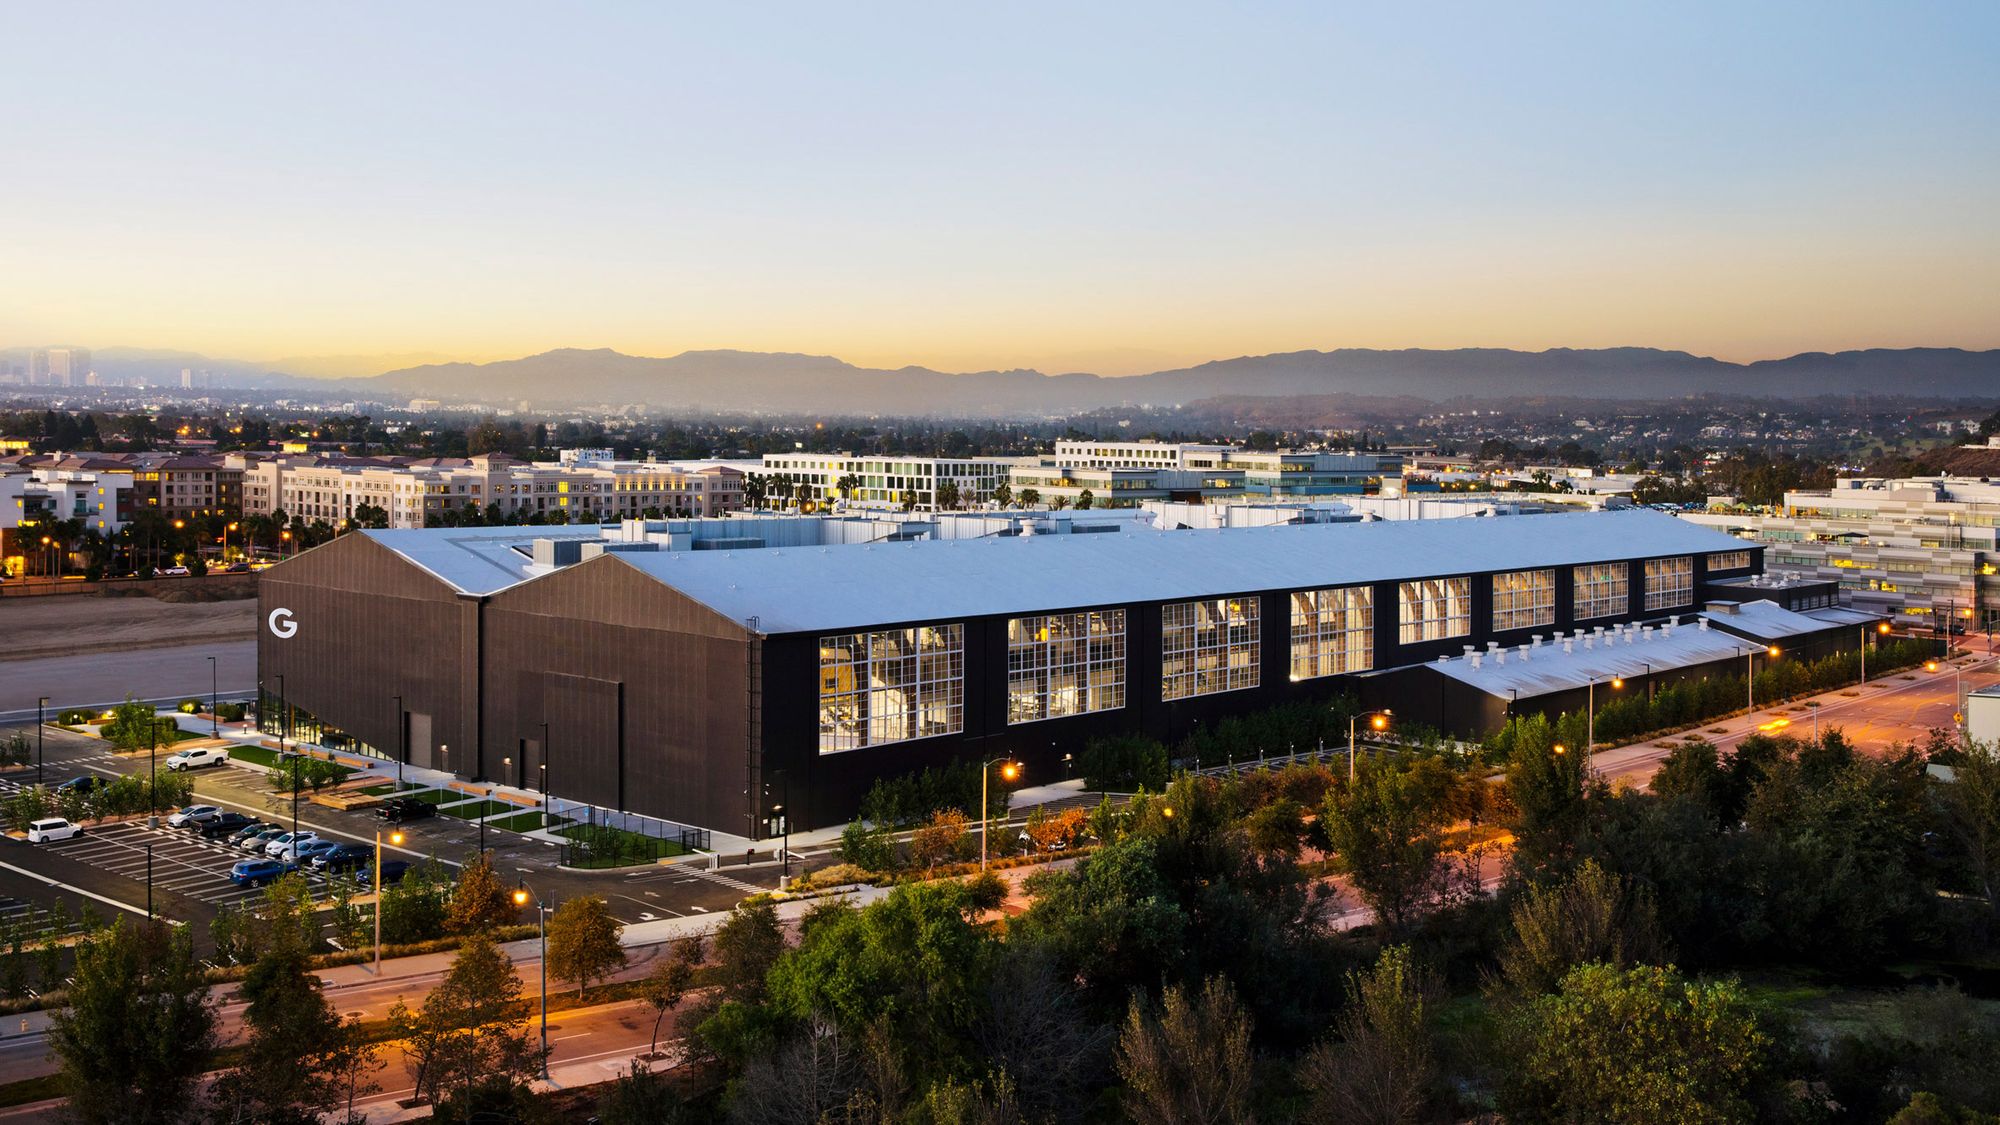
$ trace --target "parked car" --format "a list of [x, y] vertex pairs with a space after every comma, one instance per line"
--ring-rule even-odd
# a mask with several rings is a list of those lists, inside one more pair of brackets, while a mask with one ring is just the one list
[[53, 788], [58, 795], [73, 792], [79, 792], [87, 796], [111, 784], [109, 779], [97, 775], [85, 774], [59, 783]]
[[432, 804], [413, 797], [394, 797], [385, 800], [377, 809], [377, 817], [391, 823], [397, 823], [436, 815], [436, 807]]
[[43, 843], [63, 840], [82, 835], [84, 829], [64, 818], [56, 817], [36, 820], [31, 822], [26, 835], [30, 843]]
[[187, 806], [170, 815], [167, 820], [167, 825], [174, 828], [187, 827], [193, 823], [211, 818], [220, 814], [222, 810], [216, 806], [201, 804]]
[[262, 854], [269, 843], [288, 830], [279, 826], [268, 826], [245, 838], [240, 845], [245, 850], [258, 854]]
[[198, 831], [203, 838], [215, 840], [224, 839], [236, 835], [248, 826], [259, 823], [254, 817], [233, 811], [223, 813], [199, 824]]
[[161, 569], [157, 573], [161, 576], [165, 577], [180, 576], [190, 576], [191, 570], [185, 566], [172, 566]]
[[311, 861], [319, 856], [342, 846], [341, 842], [336, 840], [316, 837], [294, 847], [288, 857], [301, 867], [311, 866]]
[[226, 749], [217, 747], [181, 750], [171, 755], [162, 763], [169, 770], [185, 770], [226, 765], [230, 759]]
[[270, 830], [271, 826], [256, 818], [250, 818], [248, 822], [224, 841], [227, 847], [240, 848], [251, 838]]
[[244, 886], [255, 886], [271, 882], [293, 869], [291, 865], [275, 859], [263, 858], [250, 858], [237, 861], [231, 868], [228, 878], [234, 883]]
[[297, 861], [296, 849], [312, 840], [317, 839], [316, 833], [308, 830], [302, 830], [297, 832], [286, 832], [274, 838], [266, 847], [265, 853], [269, 858]]
[[246, 562], [237, 562], [230, 564], [224, 568], [224, 572], [233, 574], [238, 573], [248, 573], [252, 570], [250, 564]]
[[316, 870], [328, 873], [355, 869], [362, 866], [372, 866], [374, 848], [369, 845], [354, 843], [341, 843], [315, 853], [310, 860], [310, 866]]
[[[407, 872], [410, 866], [409, 862], [404, 860], [385, 860], [381, 866], [381, 876], [383, 885], [391, 885], [399, 883]], [[374, 867], [370, 864], [360, 868], [358, 882], [363, 886], [373, 885]]]

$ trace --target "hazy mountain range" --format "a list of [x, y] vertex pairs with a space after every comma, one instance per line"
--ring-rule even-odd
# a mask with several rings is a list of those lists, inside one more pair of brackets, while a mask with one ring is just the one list
[[[659, 410], [924, 415], [1038, 416], [1125, 405], [1172, 405], [1225, 396], [1265, 397], [1342, 394], [1442, 401], [1529, 397], [1657, 399], [1709, 393], [1784, 398], [1869, 394], [1944, 398], [2000, 398], [2000, 350], [1912, 349], [1809, 353], [1743, 365], [1677, 351], [1644, 348], [1516, 350], [1501, 349], [1307, 351], [1219, 360], [1185, 368], [1117, 378], [1024, 370], [946, 373], [919, 367], [864, 369], [827, 356], [723, 350], [693, 351], [662, 358], [630, 356], [606, 349], [564, 349], [492, 363], [426, 363], [366, 377], [325, 378], [403, 357], [323, 357], [263, 363], [211, 358], [192, 353], [108, 347], [94, 353], [94, 367], [110, 379], [167, 384], [184, 368], [210, 371], [216, 386], [319, 389], [394, 399], [417, 396], [502, 403], [640, 403]], [[0, 353], [11, 360], [21, 348]]]

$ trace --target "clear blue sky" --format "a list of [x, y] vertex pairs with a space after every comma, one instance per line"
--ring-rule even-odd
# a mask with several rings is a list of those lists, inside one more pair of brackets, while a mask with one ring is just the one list
[[2000, 3], [1983, 3], [1074, 5], [16, 4], [0, 9], [0, 344], [169, 345], [240, 357], [416, 351], [481, 359], [574, 345], [660, 355], [700, 346], [812, 351], [869, 363], [1132, 371], [1219, 356], [1312, 347], [1654, 345], [1740, 358], [1859, 346], [2000, 344]]

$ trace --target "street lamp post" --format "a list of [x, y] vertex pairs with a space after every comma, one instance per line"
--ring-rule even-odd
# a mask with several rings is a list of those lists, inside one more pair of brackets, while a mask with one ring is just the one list
[[[486, 817], [482, 815], [479, 819], [479, 851], [482, 858], [486, 853]], [[489, 786], [486, 791], [486, 801], [488, 809], [496, 790], [493, 786]]]
[[[779, 802], [770, 806], [770, 812], [778, 816], [781, 838], [781, 874], [784, 879], [789, 880], [790, 851], [789, 846], [790, 823], [789, 808], [789, 781], [788, 770], [783, 768], [772, 771], [773, 775], [781, 779], [779, 797]], [[768, 781], [765, 785], [766, 798], [770, 795]]]
[[[382, 879], [383, 851], [383, 833], [379, 828], [375, 834], [373, 891], [376, 897], [374, 913], [374, 975], [379, 978], [381, 974], [382, 944], [381, 938], [383, 893]], [[390, 835], [390, 843], [398, 847], [405, 838], [399, 830]]]
[[981, 872], [987, 871], [988, 855], [988, 846], [987, 841], [990, 824], [990, 806], [988, 790], [992, 766], [997, 763], [1002, 764], [1002, 775], [1004, 780], [1012, 781], [1019, 776], [1020, 768], [1018, 764], [1008, 759], [993, 759], [982, 762], [981, 815], [980, 845], [981, 851]]
[[[1589, 764], [1595, 746], [1594, 729], [1594, 687], [1598, 681], [1593, 677], [1587, 686], [1587, 702], [1586, 706], [1587, 722], [1586, 746], [1584, 752], [1584, 763]], [[1621, 677], [1613, 676], [1608, 683], [1615, 690], [1622, 690], [1625, 684]]]
[[539, 750], [540, 757], [539, 768], [539, 784], [543, 799], [545, 823], [554, 816], [548, 788], [548, 763], [550, 755], [549, 729], [550, 724], [544, 719], [541, 723], [542, 738]]
[[1393, 712], [1387, 708], [1374, 711], [1358, 713], [1350, 716], [1350, 735], [1348, 745], [1348, 779], [1351, 784], [1356, 778], [1356, 745], [1358, 720], [1363, 717], [1371, 717], [1370, 728], [1377, 731], [1386, 729]]
[[1812, 740], [1815, 745], [1819, 742], [1818, 721], [1818, 711], [1823, 704], [1817, 700], [1812, 700], [1804, 704], [1811, 714], [1812, 726]]
[[49, 697], [38, 697], [37, 712], [37, 786], [40, 787], [43, 783], [44, 752], [45, 742], [45, 710], [49, 702]]
[[206, 658], [211, 665], [211, 706], [212, 736], [219, 737], [219, 677], [217, 656], [211, 655]]
[[532, 897], [538, 912], [538, 928], [541, 950], [541, 998], [540, 1029], [542, 1052], [542, 1078], [546, 1081], [549, 1077], [548, 1061], [549, 1057], [547, 1014], [547, 983], [548, 977], [546, 931], [546, 906], [522, 879], [513, 895], [516, 906], [525, 906]]
[[[1868, 628], [1865, 624], [1862, 628], [1862, 646], [1859, 651], [1862, 656], [1862, 683], [1868, 683]], [[1888, 632], [1888, 623], [1879, 620], [1876, 624], [1876, 634], [1883, 635]]]
[[150, 921], [154, 917], [153, 851], [154, 845], [149, 842], [146, 846], [147, 868], [147, 916]]
[[[1754, 711], [1755, 707], [1754, 698], [1754, 658], [1760, 650], [1752, 649], [1745, 652], [1746, 662], [1746, 685], [1748, 710]], [[1768, 658], [1775, 659], [1781, 654], [1780, 647], [1773, 645], [1765, 649]]]
[[149, 816], [148, 827], [156, 829], [158, 825], [157, 773], [158, 723], [157, 714], [149, 710], [148, 720], [149, 724]]
[[403, 787], [403, 779], [404, 764], [408, 755], [407, 742], [407, 722], [403, 696], [399, 694], [394, 696], [396, 703], [397, 767], [397, 788], [400, 793]]

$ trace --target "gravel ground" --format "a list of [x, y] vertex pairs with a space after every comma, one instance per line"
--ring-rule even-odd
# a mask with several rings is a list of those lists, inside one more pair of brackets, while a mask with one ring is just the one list
[[152, 598], [65, 595], [0, 599], [0, 661], [218, 642], [255, 640], [255, 599], [172, 605]]

